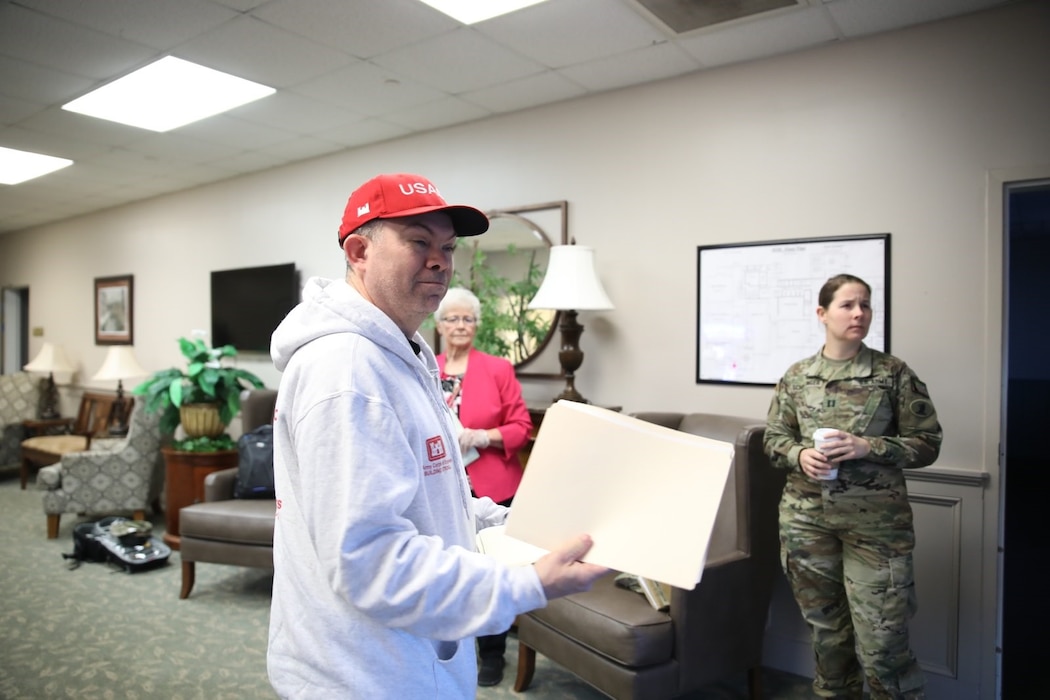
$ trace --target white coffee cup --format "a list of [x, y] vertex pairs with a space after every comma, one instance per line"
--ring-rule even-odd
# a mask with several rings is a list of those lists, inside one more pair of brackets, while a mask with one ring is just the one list
[[[828, 428], [819, 428], [813, 432], [813, 439], [815, 448], [823, 453], [825, 447], [828, 443], [838, 438], [830, 438], [829, 433], [838, 432], [836, 429]], [[838, 467], [833, 465], [832, 469], [822, 479], [829, 480], [837, 479], [838, 473]]]

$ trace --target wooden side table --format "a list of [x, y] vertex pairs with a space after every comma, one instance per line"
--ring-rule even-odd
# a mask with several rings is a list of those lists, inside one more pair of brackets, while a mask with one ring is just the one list
[[62, 417], [51, 419], [33, 419], [23, 421], [23, 426], [26, 431], [26, 438], [41, 435], [48, 435], [68, 433], [72, 429], [75, 419], [71, 417]]
[[165, 462], [165, 489], [166, 493], [165, 514], [165, 533], [162, 539], [173, 549], [179, 549], [181, 541], [179, 534], [179, 510], [184, 507], [204, 500], [204, 481], [209, 473], [238, 466], [238, 450], [226, 450], [214, 452], [187, 452], [165, 447], [161, 449]]

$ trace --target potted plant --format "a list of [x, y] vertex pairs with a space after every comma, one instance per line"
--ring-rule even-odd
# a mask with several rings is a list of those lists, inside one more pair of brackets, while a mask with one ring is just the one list
[[191, 451], [226, 449], [233, 449], [233, 440], [224, 433], [225, 428], [240, 411], [240, 392], [248, 387], [265, 388], [263, 381], [254, 374], [243, 369], [223, 365], [223, 359], [235, 357], [238, 351], [231, 345], [211, 348], [201, 339], [191, 340], [179, 337], [180, 350], [187, 360], [187, 369], [171, 368], [153, 373], [148, 379], [133, 389], [133, 394], [145, 396], [145, 411], [161, 413], [160, 424], [161, 432], [172, 435], [181, 423], [188, 439], [176, 443], [176, 449]]

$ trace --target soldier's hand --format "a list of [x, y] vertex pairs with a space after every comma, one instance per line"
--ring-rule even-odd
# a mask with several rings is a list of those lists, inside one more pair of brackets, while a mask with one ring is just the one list
[[836, 464], [844, 461], [863, 458], [871, 452], [870, 443], [862, 437], [840, 431], [838, 436], [824, 444], [822, 454], [830, 462]]
[[801, 470], [809, 477], [815, 479], [825, 479], [828, 473], [833, 467], [832, 462], [827, 455], [814, 448], [804, 448], [799, 454], [799, 461]]
[[593, 546], [593, 540], [587, 535], [581, 535], [536, 561], [534, 565], [548, 600], [578, 592], [589, 590], [595, 580], [608, 572], [607, 568], [578, 561]]

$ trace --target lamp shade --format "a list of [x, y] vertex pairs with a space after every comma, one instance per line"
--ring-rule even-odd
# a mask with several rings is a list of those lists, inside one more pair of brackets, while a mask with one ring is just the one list
[[546, 274], [538, 292], [529, 304], [529, 309], [582, 310], [606, 310], [614, 308], [597, 275], [594, 263], [594, 251], [591, 247], [576, 245], [558, 245], [551, 248]]
[[70, 362], [59, 345], [46, 341], [34, 359], [24, 366], [24, 370], [31, 372], [49, 373], [60, 372], [74, 372], [75, 368]]
[[125, 345], [110, 346], [103, 364], [92, 378], [94, 380], [120, 380], [137, 377], [145, 376], [149, 374], [138, 362], [133, 353], [132, 346]]

